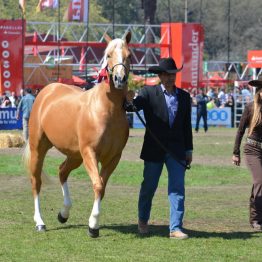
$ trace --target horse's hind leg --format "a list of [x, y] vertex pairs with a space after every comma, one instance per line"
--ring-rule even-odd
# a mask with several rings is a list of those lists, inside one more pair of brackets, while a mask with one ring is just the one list
[[69, 211], [72, 205], [68, 186], [67, 181], [69, 175], [72, 170], [75, 169], [81, 165], [82, 161], [82, 159], [78, 159], [68, 158], [60, 165], [59, 170], [59, 176], [63, 194], [64, 199], [64, 203], [62, 208], [60, 212], [58, 214], [58, 219], [60, 223], [66, 223], [69, 217]]
[[44, 160], [46, 153], [49, 148], [49, 147], [45, 146], [40, 149], [35, 149], [31, 148], [31, 151], [28, 144], [28, 146], [26, 156], [28, 160], [28, 168], [31, 176], [32, 194], [33, 192], [34, 202], [34, 206], [35, 210], [34, 215], [34, 220], [36, 224], [36, 230], [39, 231], [45, 231], [46, 229], [45, 223], [43, 222], [40, 211], [40, 201], [39, 196], [41, 188], [42, 181], [41, 178], [42, 169]]

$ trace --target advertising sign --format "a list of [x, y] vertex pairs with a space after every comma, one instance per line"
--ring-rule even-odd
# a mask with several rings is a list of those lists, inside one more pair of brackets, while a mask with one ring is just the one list
[[[231, 108], [227, 107], [223, 108], [213, 108], [215, 109], [208, 110], [207, 121], [208, 125], [214, 126], [218, 126], [231, 127]], [[194, 128], [196, 124], [197, 115], [196, 112], [196, 107], [192, 107], [191, 119], [192, 127]], [[201, 117], [200, 122], [200, 126], [203, 127], [203, 120]]]
[[165, 47], [161, 48], [161, 57], [165, 57], [172, 56], [176, 62], [178, 68], [183, 64], [183, 70], [177, 74], [176, 83], [177, 87], [188, 88], [197, 88], [201, 86], [203, 75], [202, 69], [203, 65], [203, 58], [204, 36], [204, 32], [203, 28], [201, 24], [191, 23], [165, 23], [161, 25], [161, 37], [163, 37], [162, 44], [169, 44], [171, 48]]
[[22, 20], [0, 20], [0, 62], [1, 60], [0, 67], [0, 92], [2, 93], [7, 91], [10, 92], [15, 91], [17, 94], [22, 87], [23, 77], [23, 31]]
[[[231, 108], [227, 107], [223, 108], [216, 108], [209, 110], [208, 111], [207, 121], [208, 125], [213, 126], [218, 126], [231, 127]], [[133, 113], [133, 128], [144, 128], [143, 124], [141, 122], [135, 113]], [[196, 107], [192, 107], [191, 120], [192, 128], [195, 128], [197, 115], [196, 114]], [[139, 113], [144, 120], [144, 118], [143, 111], [139, 111]], [[201, 117], [200, 123], [200, 127], [203, 127], [203, 120]]]
[[262, 66], [262, 50], [249, 50], [248, 53], [248, 59], [247, 59], [249, 64], [248, 64], [250, 68], [261, 68]]
[[0, 108], [0, 130], [9, 130], [18, 129], [22, 129], [22, 119], [21, 116], [19, 120], [16, 120], [16, 108]]

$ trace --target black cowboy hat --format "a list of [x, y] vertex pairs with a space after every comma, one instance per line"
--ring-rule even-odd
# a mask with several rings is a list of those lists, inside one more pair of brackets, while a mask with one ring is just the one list
[[175, 62], [173, 58], [161, 58], [159, 62], [159, 66], [155, 66], [149, 67], [148, 71], [152, 73], [157, 73], [155, 74], [164, 73], [170, 73], [168, 74], [176, 73], [182, 70], [183, 66], [183, 65], [178, 69]]
[[256, 92], [255, 90], [256, 94], [261, 88], [262, 90], [262, 75], [261, 77], [260, 75], [259, 80], [253, 80], [248, 82], [249, 85], [252, 86], [256, 87]]

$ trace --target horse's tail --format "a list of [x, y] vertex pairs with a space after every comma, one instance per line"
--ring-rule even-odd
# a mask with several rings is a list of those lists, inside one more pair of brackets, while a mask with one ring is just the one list
[[29, 168], [30, 164], [31, 154], [29, 143], [28, 141], [27, 141], [24, 149], [22, 158], [24, 166], [28, 174], [28, 175], [32, 175], [29, 173], [31, 173]]
[[[31, 152], [30, 148], [29, 141], [27, 141], [25, 146], [22, 159], [23, 161], [24, 166], [28, 175], [31, 176], [30, 164], [31, 160]], [[44, 185], [45, 184], [50, 184], [51, 182], [50, 178], [48, 177], [46, 173], [42, 170], [41, 175], [41, 179]]]

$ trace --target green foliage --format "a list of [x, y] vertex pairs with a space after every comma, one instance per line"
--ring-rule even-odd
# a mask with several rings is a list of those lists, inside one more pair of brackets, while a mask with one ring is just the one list
[[128, 89], [131, 90], [138, 90], [144, 86], [144, 80], [142, 79], [139, 81], [135, 80], [133, 75], [131, 74], [129, 75], [128, 84]]
[[[228, 0], [217, 1], [215, 0], [192, 0], [188, 1], [188, 11], [187, 15], [189, 23], [202, 23], [204, 28], [205, 36], [205, 42], [204, 46], [205, 52], [205, 57], [210, 60], [239, 61], [246, 61], [247, 50], [255, 50], [261, 48], [261, 41], [260, 37], [261, 27], [261, 16], [262, 2], [255, 0], [244, 1]], [[105, 23], [126, 24], [145, 24], [144, 11], [142, 8], [142, 0], [125, 1], [119, 0], [110, 1], [106, 0], [90, 0], [90, 14], [89, 23]], [[171, 1], [163, 0], [157, 0], [157, 9], [154, 21], [158, 24], [165, 22], [185, 22], [185, 0], [179, 0]], [[44, 21], [53, 22], [58, 22], [58, 10], [47, 9], [40, 13], [35, 12], [38, 1], [34, 0], [26, 0], [26, 20], [42, 22]], [[21, 18], [21, 12], [18, 7], [18, 0], [0, 0], [0, 19], [16, 19]], [[60, 1], [61, 8], [60, 15], [60, 19], [62, 22], [69, 0], [65, 1]], [[154, 32], [160, 37], [160, 32]], [[114, 36], [118, 37], [116, 31]], [[230, 11], [228, 4], [230, 1]]]
[[[29, 21], [48, 22], [56, 22], [59, 20], [58, 9], [46, 9], [41, 12], [37, 12], [37, 6], [39, 1], [35, 0], [26, 0], [25, 19]], [[18, 19], [22, 18], [22, 13], [19, 7], [18, 0], [0, 0], [0, 19]], [[102, 7], [97, 4], [95, 0], [90, 1], [89, 12], [89, 23], [106, 23], [109, 21], [101, 15]], [[70, 1], [69, 0], [63, 1], [60, 0], [60, 21], [64, 22], [64, 16]]]

